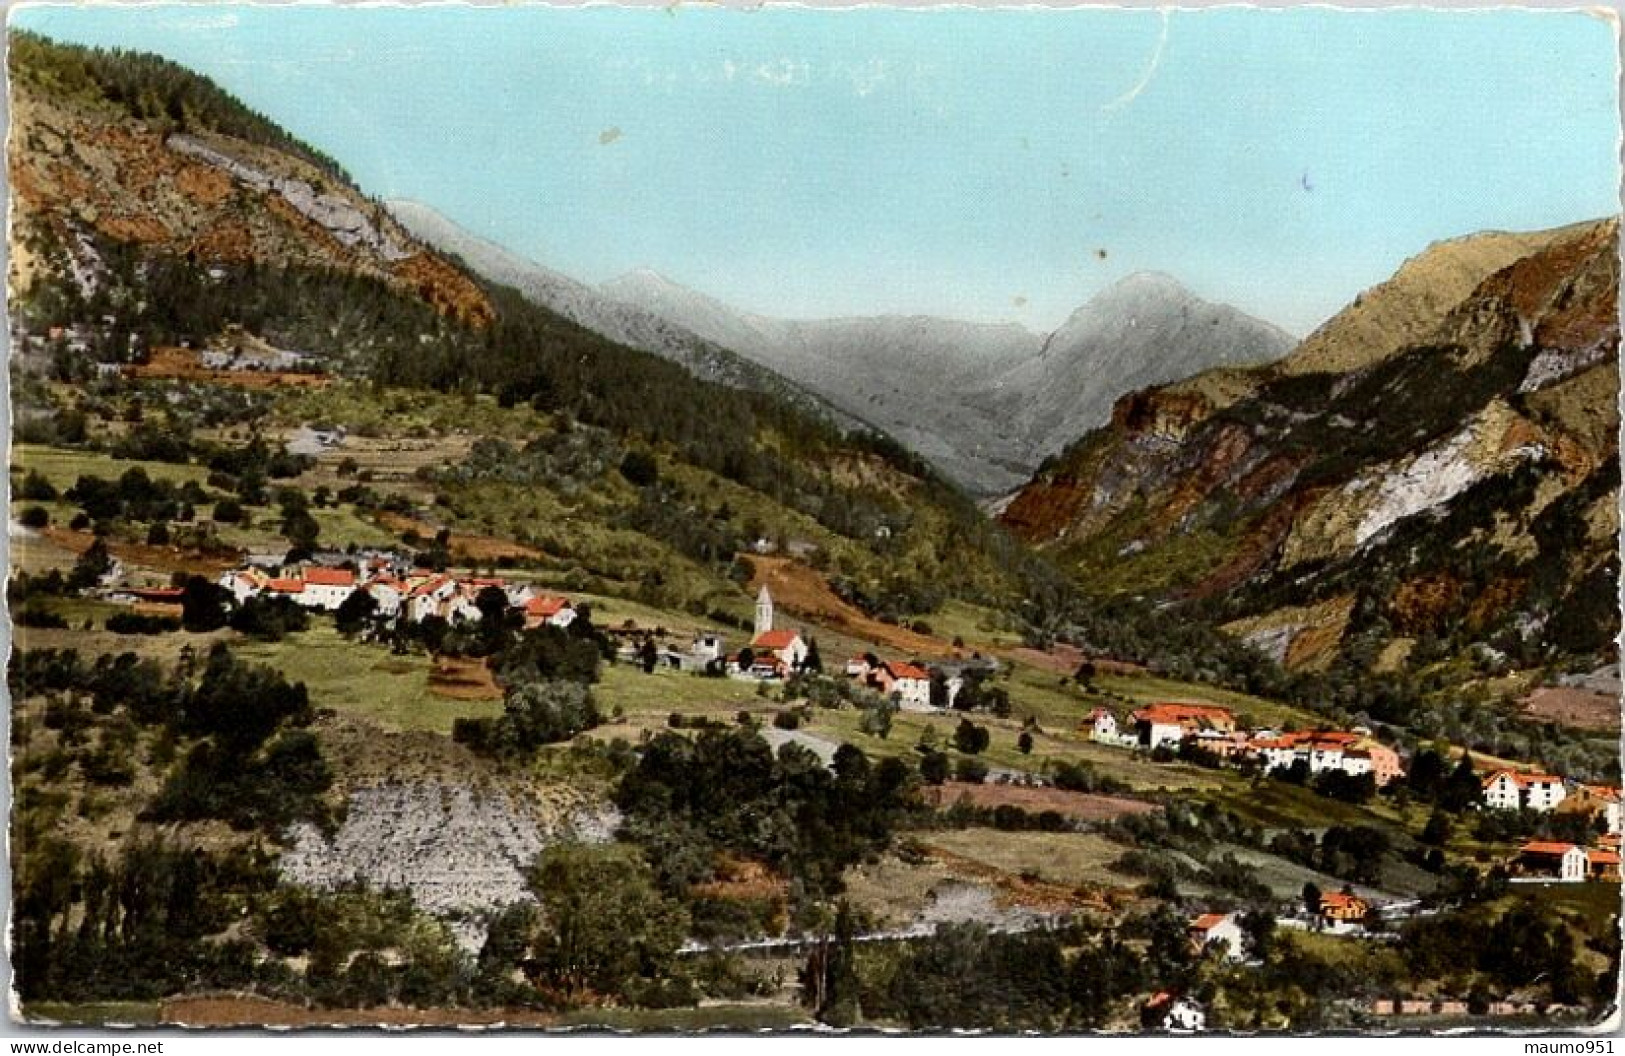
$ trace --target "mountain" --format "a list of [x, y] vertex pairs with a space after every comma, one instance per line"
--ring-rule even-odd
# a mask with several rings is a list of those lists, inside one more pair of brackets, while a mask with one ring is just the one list
[[1140, 273], [1125, 278], [1082, 306], [1044, 342], [1041, 352], [986, 381], [974, 397], [1001, 420], [1013, 423], [1027, 448], [1042, 456], [1056, 452], [1079, 434], [1105, 423], [1117, 398], [1130, 391], [1183, 378], [1211, 368], [1254, 365], [1278, 359], [1292, 348], [1295, 339], [1284, 331], [1229, 306], [1203, 301], [1166, 274]]
[[458, 259], [483, 279], [516, 289], [529, 300], [611, 340], [679, 363], [699, 378], [726, 386], [768, 393], [846, 426], [856, 426], [861, 423], [756, 363], [669, 321], [663, 316], [614, 299], [592, 287], [512, 253], [502, 247], [471, 234], [426, 204], [408, 200], [390, 200], [385, 204], [393, 217], [422, 242]]
[[431, 304], [440, 315], [482, 327], [494, 318], [490, 300], [475, 282], [448, 261], [420, 244], [352, 184], [340, 166], [199, 77], [156, 57], [117, 53], [95, 56], [19, 32], [10, 38], [11, 124], [10, 179], [17, 221], [12, 277], [17, 289], [29, 287], [53, 253], [66, 252], [82, 293], [90, 293], [105, 265], [96, 242], [119, 244], [204, 263], [269, 265], [338, 270], [372, 279]]
[[1136, 275], [1097, 296], [1048, 338], [1013, 324], [979, 324], [922, 316], [789, 321], [746, 313], [648, 271], [637, 271], [602, 285], [605, 294], [659, 315], [722, 346], [733, 349], [828, 399], [831, 403], [889, 433], [977, 495], [1000, 494], [1020, 484], [1044, 458], [1082, 430], [1103, 422], [1114, 399], [1134, 388], [1225, 364], [1263, 362], [1282, 354], [1292, 345], [1289, 335], [1230, 308], [1201, 301], [1166, 276]]
[[1502, 656], [1527, 666], [1608, 654], [1617, 628], [1618, 228], [1611, 220], [1525, 235], [1486, 234], [1439, 244], [1406, 264], [1393, 279], [1367, 292], [1277, 365], [1254, 369], [1213, 371], [1175, 384], [1136, 391], [1117, 401], [1109, 424], [1080, 438], [1017, 494], [1000, 515], [1010, 529], [1064, 561], [1092, 591], [1146, 595], [1206, 614], [1295, 667], [1423, 668], [1451, 655]]

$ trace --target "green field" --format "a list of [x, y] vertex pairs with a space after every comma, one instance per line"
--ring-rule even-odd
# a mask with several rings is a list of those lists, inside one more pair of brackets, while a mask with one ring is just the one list
[[382, 647], [355, 642], [342, 637], [323, 616], [315, 616], [310, 630], [274, 643], [244, 641], [234, 649], [241, 658], [274, 666], [290, 680], [306, 684], [314, 707], [329, 707], [370, 721], [393, 731], [426, 730], [449, 735], [456, 718], [500, 715], [501, 701], [457, 701], [431, 693], [428, 687], [429, 658], [419, 654], [395, 656]]
[[777, 693], [771, 698], [759, 697], [756, 683], [726, 678], [710, 678], [665, 668], [649, 673], [632, 664], [618, 663], [603, 667], [601, 682], [593, 688], [601, 711], [608, 715], [618, 706], [624, 709], [627, 725], [643, 728], [664, 727], [670, 714], [675, 711], [691, 716], [704, 716], [731, 721], [741, 709], [761, 710], [776, 705]]
[[44, 476], [60, 491], [72, 486], [82, 474], [115, 480], [130, 468], [142, 468], [153, 480], [166, 480], [177, 484], [189, 481], [203, 482], [209, 476], [206, 467], [159, 462], [117, 459], [99, 452], [65, 449], [29, 444], [18, 444], [12, 450], [12, 470], [35, 470]]

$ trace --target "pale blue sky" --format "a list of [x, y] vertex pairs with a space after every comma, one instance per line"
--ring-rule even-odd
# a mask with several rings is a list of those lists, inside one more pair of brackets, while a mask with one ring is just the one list
[[1487, 228], [1535, 229], [1603, 215], [1618, 210], [1615, 38], [1608, 22], [1575, 13], [1382, 11], [983, 11], [301, 7], [20, 7], [12, 21], [63, 40], [153, 50], [205, 74], [344, 164], [370, 195], [421, 199], [480, 235], [591, 282], [644, 266], [751, 310], [793, 316], [918, 312], [1052, 327], [1096, 291], [1135, 270], [1166, 270], [1198, 291], [1304, 333], [1431, 241]]

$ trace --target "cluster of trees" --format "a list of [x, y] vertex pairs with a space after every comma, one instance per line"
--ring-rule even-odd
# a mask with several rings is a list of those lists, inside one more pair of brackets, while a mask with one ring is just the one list
[[314, 716], [304, 684], [289, 684], [277, 670], [238, 661], [222, 643], [212, 648], [198, 673], [187, 658], [167, 673], [162, 665], [131, 653], [100, 656], [88, 664], [76, 650], [25, 650], [15, 655], [7, 680], [15, 700], [54, 694], [58, 711], [76, 714], [87, 697], [90, 715], [123, 720], [190, 744], [145, 813], [154, 820], [224, 819], [235, 827], [276, 833], [295, 819], [326, 820], [329, 811], [322, 798], [331, 776], [314, 737], [304, 728]]
[[1498, 913], [1483, 905], [1413, 919], [1403, 927], [1401, 947], [1409, 970], [1420, 978], [1452, 977], [1476, 971], [1500, 992], [1545, 983], [1556, 1001], [1568, 1003], [1599, 996], [1614, 997], [1614, 974], [1604, 970], [1606, 981], [1582, 970], [1574, 935], [1560, 918], [1531, 898], [1522, 898]]
[[48, 836], [15, 857], [13, 944], [14, 985], [24, 1001], [149, 1000], [187, 988], [237, 989], [278, 979], [261, 971], [254, 943], [240, 937], [202, 940], [219, 935], [238, 920], [242, 896], [274, 887], [275, 873], [270, 857], [250, 847], [218, 853], [159, 840], [130, 842], [111, 858], [85, 853], [66, 840]]
[[1132, 921], [1122, 933], [1077, 925], [1062, 930], [1001, 934], [975, 923], [944, 924], [933, 936], [904, 944], [856, 948], [852, 940], [852, 915], [842, 907], [830, 938], [814, 949], [800, 976], [803, 1001], [821, 1021], [843, 1027], [863, 1018], [904, 1023], [914, 1029], [991, 1029], [997, 1031], [1053, 1031], [1097, 1029], [1127, 1017], [1128, 999], [1153, 984], [1172, 985], [1190, 971], [1193, 961], [1183, 919], [1170, 912]]
[[1328, 828], [1317, 838], [1311, 830], [1290, 829], [1279, 833], [1269, 841], [1270, 852], [1310, 868], [1357, 883], [1376, 885], [1382, 882], [1385, 867], [1392, 857], [1394, 849], [1389, 837], [1380, 829], [1362, 825], [1336, 825]]
[[831, 897], [842, 890], [842, 871], [858, 860], [887, 846], [895, 822], [911, 802], [912, 778], [906, 766], [893, 758], [873, 763], [858, 749], [844, 744], [837, 752], [831, 769], [799, 744], [785, 744], [776, 755], [754, 729], [736, 728], [704, 731], [691, 738], [672, 733], [659, 733], [646, 746], [637, 763], [620, 780], [613, 798], [625, 815], [624, 834], [643, 848], [663, 891], [682, 898], [694, 886], [714, 879], [720, 851], [763, 864], [791, 880], [792, 901], [805, 902]]
[[613, 649], [606, 636], [592, 627], [590, 615], [579, 615], [568, 630], [546, 625], [526, 631], [498, 588], [485, 588], [477, 598], [484, 617], [472, 627], [473, 649], [488, 648], [487, 661], [505, 687], [504, 712], [496, 719], [466, 718], [454, 722], [453, 738], [483, 753], [514, 758], [525, 758], [543, 745], [567, 740], [603, 721], [589, 687], [598, 680], [603, 656]]

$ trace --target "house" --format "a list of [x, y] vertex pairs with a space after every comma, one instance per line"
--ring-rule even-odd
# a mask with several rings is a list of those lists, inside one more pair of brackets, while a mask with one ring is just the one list
[[1618, 835], [1621, 831], [1621, 809], [1620, 790], [1603, 786], [1579, 783], [1572, 787], [1562, 804], [1562, 810], [1583, 812], [1594, 818], [1601, 817], [1607, 833]]
[[456, 581], [448, 576], [436, 574], [420, 580], [410, 587], [406, 604], [406, 618], [412, 622], [420, 622], [432, 616], [447, 617], [446, 606], [457, 591]]
[[302, 578], [292, 577], [269, 578], [265, 583], [261, 593], [273, 597], [285, 597], [293, 601], [297, 604], [303, 604], [304, 582]]
[[1403, 777], [1405, 773], [1397, 751], [1370, 738], [1366, 738], [1359, 743], [1359, 749], [1367, 754], [1370, 762], [1370, 770], [1379, 788], [1385, 786], [1394, 780]]
[[1226, 709], [1212, 705], [1181, 703], [1154, 703], [1132, 713], [1140, 745], [1151, 750], [1166, 744], [1177, 744], [1187, 736], [1203, 729], [1210, 729], [1225, 733], [1233, 732], [1235, 728], [1234, 716]]
[[303, 606], [330, 611], [336, 610], [353, 594], [357, 587], [356, 573], [349, 569], [313, 566], [305, 569], [303, 573], [304, 589], [299, 600]]
[[362, 589], [375, 601], [377, 615], [388, 618], [394, 618], [400, 613], [402, 601], [406, 593], [406, 585], [388, 575], [377, 577], [369, 581]]
[[[1553, 879], [1563, 882], [1579, 882], [1586, 879], [1589, 867], [1589, 859], [1585, 849], [1571, 843], [1547, 841], [1530, 841], [1521, 848], [1513, 864], [1516, 872], [1525, 877]], [[1617, 871], [1617, 854], [1614, 867]]]
[[1226, 914], [1213, 913], [1200, 915], [1190, 922], [1189, 931], [1193, 951], [1200, 955], [1204, 950], [1214, 949], [1227, 960], [1240, 961], [1244, 956], [1244, 934], [1239, 923], [1239, 914], [1233, 912]]
[[689, 656], [702, 668], [724, 656], [725, 644], [723, 636], [713, 632], [697, 634], [690, 646]]
[[1193, 1033], [1205, 1030], [1205, 1009], [1194, 999], [1165, 992], [1158, 992], [1151, 997], [1141, 1009], [1142, 1024], [1177, 1033]]
[[1088, 714], [1084, 725], [1092, 740], [1103, 742], [1115, 742], [1119, 736], [1119, 730], [1116, 717], [1110, 710], [1097, 707]]
[[870, 674], [870, 679], [885, 695], [895, 698], [904, 709], [916, 711], [932, 711], [931, 696], [931, 676], [927, 670], [916, 665], [907, 663], [889, 661], [882, 664], [878, 670]]
[[1347, 892], [1322, 892], [1320, 899], [1317, 922], [1321, 929], [1336, 934], [1342, 934], [1359, 929], [1370, 912], [1370, 905], [1366, 900]]
[[1528, 809], [1545, 812], [1554, 810], [1565, 798], [1566, 792], [1562, 779], [1547, 774], [1526, 774], [1510, 770], [1499, 770], [1483, 781], [1483, 796], [1485, 806], [1490, 809], [1507, 810]]
[[540, 595], [528, 599], [524, 604], [524, 625], [528, 630], [545, 625], [567, 629], [577, 616], [577, 612], [567, 598], [547, 595]]
[[249, 598], [255, 596], [261, 592], [269, 578], [258, 568], [251, 567], [244, 569], [225, 572], [219, 579], [216, 584], [230, 592], [236, 604], [241, 605]]
[[1590, 880], [1617, 883], [1621, 882], [1620, 856], [1618, 850], [1590, 849], [1587, 852], [1587, 875]]

